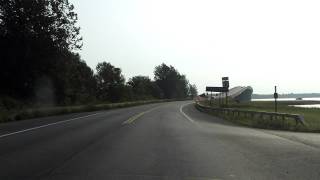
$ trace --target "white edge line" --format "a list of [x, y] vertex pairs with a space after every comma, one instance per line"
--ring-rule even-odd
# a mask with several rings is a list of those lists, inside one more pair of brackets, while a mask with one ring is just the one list
[[181, 106], [180, 107], [180, 111], [183, 116], [191, 122], [194, 123], [196, 122], [186, 114], [184, 113], [182, 109], [186, 106], [190, 104], [194, 104], [192, 103], [187, 103], [189, 104], [185, 104]]
[[0, 135], [0, 138], [2, 138], [13, 135], [26, 132], [39, 129], [42, 128], [44, 128], [50, 126], [64, 123], [79, 119], [80, 119], [92, 116], [103, 113], [101, 112], [99, 113], [92, 114], [85, 116], [79, 117], [70, 119], [57, 122], [48, 124], [35, 127], [22, 130], [6, 134]]

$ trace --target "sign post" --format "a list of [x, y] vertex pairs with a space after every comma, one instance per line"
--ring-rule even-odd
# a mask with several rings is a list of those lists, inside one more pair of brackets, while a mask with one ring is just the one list
[[275, 91], [274, 95], [275, 103], [275, 112], [277, 112], [277, 103], [278, 95], [277, 90], [277, 86], [275, 86]]
[[[210, 105], [213, 104], [211, 102], [212, 96], [212, 92], [218, 92], [222, 93], [223, 92], [227, 92], [228, 90], [228, 88], [224, 87], [211, 87], [207, 86], [206, 89], [207, 92], [211, 92]], [[219, 98], [219, 106], [220, 104], [220, 99], [222, 98]]]
[[226, 105], [228, 105], [228, 99], [229, 83], [229, 77], [222, 77], [222, 87], [213, 87], [207, 86], [206, 89], [207, 92], [211, 92], [210, 102], [210, 106], [212, 104], [211, 102], [212, 96], [212, 92], [220, 92], [219, 95], [219, 106], [222, 104], [220, 103], [224, 101], [220, 99], [223, 97], [221, 97], [222, 93], [226, 93], [225, 94]]
[[229, 84], [229, 77], [222, 77], [222, 84], [225, 89], [226, 89], [225, 93], [226, 105], [228, 105], [228, 98]]

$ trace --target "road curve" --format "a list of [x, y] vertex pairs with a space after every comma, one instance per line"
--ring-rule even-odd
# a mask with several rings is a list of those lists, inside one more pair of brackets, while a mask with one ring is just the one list
[[225, 121], [197, 111], [191, 101], [145, 105], [135, 107], [89, 113], [81, 113], [35, 119], [5, 124], [0, 125], [0, 179], [73, 179], [77, 180], [84, 179], [173, 179], [232, 179], [320, 179], [320, 138], [318, 134], [295, 133], [261, 130], [236, 126]]

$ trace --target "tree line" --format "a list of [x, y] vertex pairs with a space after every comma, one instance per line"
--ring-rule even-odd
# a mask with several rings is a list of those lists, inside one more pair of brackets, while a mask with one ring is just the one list
[[80, 27], [77, 25], [78, 17], [73, 5], [67, 0], [0, 0], [0, 58], [1, 62], [0, 67], [0, 96], [4, 105], [7, 99], [12, 99], [19, 102], [35, 104], [56, 104], [60, 105], [79, 104], [93, 102], [114, 102], [160, 98], [184, 98], [198, 94], [195, 85], [190, 85], [185, 76], [179, 73], [177, 69], [172, 66], [164, 64], [155, 67], [153, 80], [146, 76], [135, 76], [126, 81], [120, 69], [107, 62], [102, 62], [97, 64], [95, 71], [89, 67], [76, 51], [81, 50], [82, 44], [82, 38], [80, 34]]

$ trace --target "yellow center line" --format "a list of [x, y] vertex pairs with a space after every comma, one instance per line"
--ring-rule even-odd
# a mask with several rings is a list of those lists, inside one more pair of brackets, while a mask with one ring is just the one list
[[156, 107], [155, 107], [146, 111], [139, 113], [131, 117], [127, 120], [122, 123], [122, 125], [130, 124], [137, 120], [138, 119], [145, 114], [150, 112], [162, 106], [158, 106]]

